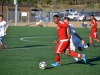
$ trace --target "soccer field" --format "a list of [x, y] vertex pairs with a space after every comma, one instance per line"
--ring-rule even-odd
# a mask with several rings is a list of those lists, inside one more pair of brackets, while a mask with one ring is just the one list
[[[31, 27], [25, 26], [27, 27], [21, 26], [10, 26], [8, 30], [7, 34], [4, 38], [4, 40], [7, 46], [7, 48], [6, 50], [2, 50], [0, 47], [0, 75], [100, 75], [100, 43], [98, 43], [94, 41], [94, 44], [96, 44], [96, 47], [88, 47], [90, 48], [83, 50], [85, 51], [78, 51], [77, 49], [77, 52], [81, 53], [85, 53], [86, 55], [87, 61], [86, 65], [80, 58], [80, 61], [77, 63], [73, 63], [73, 58], [71, 57], [65, 56], [64, 52], [61, 56], [61, 66], [59, 67], [53, 67], [50, 65], [53, 61], [54, 63], [54, 51], [55, 45], [52, 43], [56, 38], [57, 40], [56, 29], [55, 27]], [[90, 31], [86, 28], [76, 28], [77, 34], [78, 32], [85, 41], [85, 43], [87, 43], [89, 42], [88, 38]], [[47, 64], [47, 69], [43, 70], [39, 69], [39, 62], [42, 62], [40, 61], [45, 61]], [[98, 35], [100, 33], [100, 29], [98, 29]], [[100, 35], [99, 36], [100, 39]]]

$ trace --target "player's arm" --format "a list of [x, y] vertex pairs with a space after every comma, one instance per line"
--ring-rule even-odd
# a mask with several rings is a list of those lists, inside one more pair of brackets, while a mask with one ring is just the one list
[[91, 30], [92, 26], [89, 26], [88, 30]]
[[97, 26], [97, 24], [95, 20], [93, 20], [92, 23], [91, 28], [92, 26], [92, 28]]
[[92, 26], [92, 28], [97, 27], [97, 24], [96, 24]]
[[67, 35], [68, 33], [68, 39], [70, 39], [71, 38], [70, 33], [71, 33], [71, 29], [69, 25], [67, 27], [68, 31]]
[[82, 44], [84, 44], [84, 40], [76, 33], [75, 34], [82, 42]]
[[8, 23], [6, 23], [6, 27], [5, 28], [4, 33], [6, 33], [8, 29], [8, 25], [9, 27]]
[[92, 28], [97, 27], [97, 25], [98, 24], [92, 23], [89, 28], [90, 31]]

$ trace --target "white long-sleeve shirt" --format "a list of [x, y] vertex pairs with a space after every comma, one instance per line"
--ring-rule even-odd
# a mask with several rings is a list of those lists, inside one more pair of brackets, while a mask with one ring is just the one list
[[7, 26], [9, 26], [7, 22], [6, 21], [2, 21], [1, 23], [0, 21], [0, 37], [4, 36], [6, 34], [4, 32]]

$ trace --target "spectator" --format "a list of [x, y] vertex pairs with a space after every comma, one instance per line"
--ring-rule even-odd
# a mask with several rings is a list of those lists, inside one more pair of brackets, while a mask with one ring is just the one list
[[43, 27], [43, 18], [42, 14], [40, 14], [39, 18], [40, 22], [39, 20], [40, 24], [42, 24]]
[[83, 17], [82, 29], [83, 28], [87, 28], [87, 24], [86, 17]]
[[39, 17], [40, 22], [43, 22], [43, 17], [41, 13]]
[[77, 21], [79, 21], [79, 15], [76, 16]]
[[43, 24], [39, 21], [37, 21], [36, 24], [37, 26], [42, 27], [43, 27]]
[[47, 28], [49, 20], [48, 14], [45, 19], [46, 25]]

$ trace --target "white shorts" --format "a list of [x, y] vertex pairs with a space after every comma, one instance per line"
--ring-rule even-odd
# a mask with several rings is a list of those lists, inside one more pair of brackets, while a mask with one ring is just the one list
[[70, 40], [70, 50], [75, 51], [77, 49], [73, 43], [71, 38]]
[[40, 23], [43, 23], [43, 20], [40, 20]]

